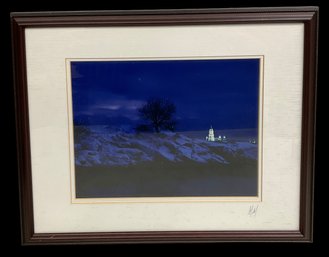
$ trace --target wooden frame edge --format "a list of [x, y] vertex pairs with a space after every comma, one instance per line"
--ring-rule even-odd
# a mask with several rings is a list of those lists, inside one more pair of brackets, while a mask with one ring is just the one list
[[303, 234], [298, 231], [219, 231], [159, 231], [155, 232], [123, 232], [89, 233], [46, 233], [34, 234], [29, 240], [24, 241], [24, 245], [36, 245], [45, 244], [49, 245], [68, 244], [108, 244], [141, 243], [145, 244], [156, 243], [182, 243], [221, 242], [309, 242], [308, 238], [304, 237]]
[[32, 180], [31, 165], [30, 139], [29, 126], [29, 114], [26, 70], [25, 47], [25, 41], [24, 28], [15, 22], [16, 21], [12, 18], [11, 23], [13, 48], [12, 51], [14, 71], [13, 77], [14, 84], [15, 116], [16, 128], [16, 140], [18, 165], [19, 195], [20, 205], [21, 239], [22, 243], [27, 242], [33, 237], [34, 231], [33, 208]]
[[318, 9], [314, 14], [311, 19], [305, 22], [304, 37], [304, 52], [303, 89], [302, 124], [301, 170], [300, 203], [300, 231], [307, 238], [309, 242], [313, 242], [313, 223], [314, 201], [314, 179], [315, 149], [316, 113], [317, 72], [317, 57], [318, 33], [319, 11]]

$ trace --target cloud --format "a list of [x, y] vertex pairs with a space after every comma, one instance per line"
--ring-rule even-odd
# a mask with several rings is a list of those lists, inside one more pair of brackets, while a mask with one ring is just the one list
[[107, 110], [105, 109], [112, 110], [117, 110], [121, 108], [121, 106], [119, 105], [112, 105], [114, 104], [110, 105], [110, 104], [108, 105], [98, 105], [94, 106], [94, 109], [103, 109]]
[[136, 100], [119, 99], [117, 100], [111, 100], [107, 102], [102, 103], [92, 106], [92, 109], [96, 110], [97, 109], [110, 110], [114, 111], [119, 110], [128, 110], [132, 111], [136, 110], [142, 106], [145, 102], [144, 101]]

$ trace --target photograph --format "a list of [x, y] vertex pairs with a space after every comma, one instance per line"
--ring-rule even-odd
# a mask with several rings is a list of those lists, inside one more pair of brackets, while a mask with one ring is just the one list
[[259, 180], [258, 158], [259, 146], [259, 98], [261, 57], [251, 58], [149, 60], [70, 60], [71, 75], [74, 139], [75, 198], [151, 197], [225, 197], [258, 196]]
[[25, 246], [131, 244], [230, 243], [269, 242], [312, 243], [317, 241], [314, 224], [314, 178], [317, 165], [316, 156], [319, 11], [319, 6], [293, 6], [168, 9], [48, 10], [44, 9], [29, 11], [13, 10], [10, 14], [12, 50], [9, 62], [13, 64], [12, 86], [15, 127], [15, 139], [11, 144], [16, 152], [15, 174], [18, 218], [18, 244]]

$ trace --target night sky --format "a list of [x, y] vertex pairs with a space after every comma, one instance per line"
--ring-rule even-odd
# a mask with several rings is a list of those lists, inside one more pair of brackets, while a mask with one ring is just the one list
[[149, 98], [156, 97], [167, 98], [175, 104], [177, 109], [175, 117], [178, 122], [177, 130], [181, 131], [188, 130], [208, 130], [211, 124], [215, 129], [234, 129], [257, 128], [258, 116], [259, 70], [259, 59], [232, 59], [230, 60], [178, 60], [144, 61], [95, 61], [71, 62], [74, 124], [79, 125], [108, 125], [112, 126], [129, 125], [135, 125], [141, 123], [139, 119], [137, 109], [145, 103]]

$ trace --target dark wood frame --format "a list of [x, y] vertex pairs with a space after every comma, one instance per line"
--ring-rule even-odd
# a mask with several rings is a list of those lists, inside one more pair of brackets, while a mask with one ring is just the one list
[[[195, 242], [269, 241], [312, 242], [313, 228], [313, 184], [314, 170], [316, 87], [318, 20], [318, 7], [285, 7], [281, 8], [204, 9], [188, 10], [163, 10], [141, 11], [49, 12], [11, 13], [14, 68], [17, 144], [20, 197], [22, 244], [28, 245], [43, 244], [89, 244], [122, 243]], [[25, 28], [38, 27], [48, 28], [52, 27], [101, 26], [136, 26], [141, 25], [152, 26], [156, 25], [165, 26], [186, 25], [197, 24], [201, 25], [214, 24], [230, 24], [295, 23], [300, 22], [304, 24], [304, 52], [302, 130], [301, 165], [300, 208], [300, 223], [299, 230], [293, 231], [203, 231], [137, 232], [76, 233], [35, 233], [34, 229], [30, 141], [28, 99], [26, 70], [25, 41]]]

